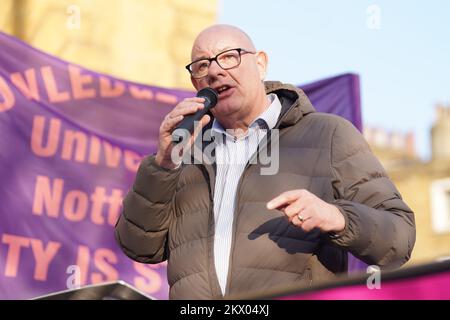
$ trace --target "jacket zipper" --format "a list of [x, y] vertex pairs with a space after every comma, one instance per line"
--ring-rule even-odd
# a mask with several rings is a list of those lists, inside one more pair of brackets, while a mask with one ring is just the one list
[[[242, 181], [246, 174], [250, 166], [254, 156], [258, 156], [259, 152], [258, 151], [260, 145], [258, 145], [256, 152], [251, 157], [247, 163], [239, 180], [237, 187], [236, 201], [235, 205], [235, 210], [233, 214], [232, 239], [232, 249], [230, 253], [229, 266], [225, 295], [229, 294], [229, 288], [231, 284], [232, 276], [232, 271], [231, 273], [232, 268], [233, 258], [234, 253], [236, 244], [236, 230], [238, 219], [237, 211], [239, 207], [240, 192]], [[294, 107], [295, 103], [289, 107], [289, 108], [284, 114], [277, 122], [273, 129], [278, 129], [281, 122]], [[266, 135], [267, 141], [264, 147], [261, 151], [268, 147], [268, 146], [271, 141], [271, 133], [270, 136]], [[267, 132], [270, 133], [272, 129]], [[279, 137], [282, 135], [280, 133]]]

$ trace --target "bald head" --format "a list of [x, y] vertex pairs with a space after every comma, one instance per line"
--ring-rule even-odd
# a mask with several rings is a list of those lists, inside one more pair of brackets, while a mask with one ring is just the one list
[[218, 24], [209, 27], [200, 32], [196, 38], [193, 45], [191, 55], [192, 60], [194, 60], [198, 57], [195, 56], [197, 52], [201, 51], [212, 42], [215, 42], [216, 46], [221, 47], [219, 50], [224, 50], [233, 47], [241, 47], [251, 51], [257, 51], [250, 37], [244, 31], [239, 28], [235, 26], [223, 24]]

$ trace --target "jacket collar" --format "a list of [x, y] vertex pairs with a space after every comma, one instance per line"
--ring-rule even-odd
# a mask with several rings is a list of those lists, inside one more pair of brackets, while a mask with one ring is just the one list
[[296, 123], [307, 114], [315, 112], [315, 109], [306, 95], [302, 90], [292, 85], [283, 83], [276, 81], [266, 81], [265, 83], [266, 93], [276, 93], [282, 105], [282, 108], [278, 122], [276, 127], [280, 129], [294, 125]]
[[[285, 128], [293, 125], [306, 115], [310, 113], [317, 112], [306, 95], [301, 89], [289, 84], [284, 84], [278, 81], [265, 81], [264, 83], [267, 94], [273, 93], [277, 95], [281, 103], [282, 107], [278, 121], [275, 128]], [[203, 128], [203, 131], [211, 129], [214, 118], [211, 112], [209, 112], [211, 119], [209, 123]]]
[[[316, 112], [309, 99], [301, 89], [289, 84], [284, 84], [278, 81], [265, 81], [264, 83], [267, 94], [272, 93], [276, 94], [278, 97], [282, 106], [279, 118], [274, 128], [280, 129], [292, 126], [302, 119], [305, 115]], [[202, 129], [202, 135], [206, 138], [202, 142], [202, 151], [212, 142], [211, 131], [213, 120], [214, 118], [211, 112], [209, 112], [211, 119], [209, 123]], [[213, 157], [214, 155], [214, 149], [213, 151]]]

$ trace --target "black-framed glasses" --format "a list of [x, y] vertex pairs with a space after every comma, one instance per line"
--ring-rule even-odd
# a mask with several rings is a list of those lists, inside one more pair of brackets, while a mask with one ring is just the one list
[[212, 62], [216, 61], [219, 66], [223, 69], [226, 70], [234, 68], [240, 65], [241, 61], [241, 55], [247, 53], [255, 54], [256, 52], [249, 51], [245, 49], [239, 48], [232, 49], [226, 50], [218, 54], [214, 57], [210, 58], [204, 58], [196, 60], [187, 65], [186, 68], [188, 70], [192, 77], [196, 79], [205, 77], [208, 73], [208, 69]]

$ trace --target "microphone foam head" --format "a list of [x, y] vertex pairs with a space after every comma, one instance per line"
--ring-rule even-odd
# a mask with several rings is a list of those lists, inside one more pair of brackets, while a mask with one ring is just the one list
[[204, 88], [199, 91], [198, 92], [196, 96], [198, 97], [202, 97], [209, 100], [211, 109], [212, 108], [217, 104], [218, 100], [218, 95], [217, 91], [212, 88], [208, 87]]

